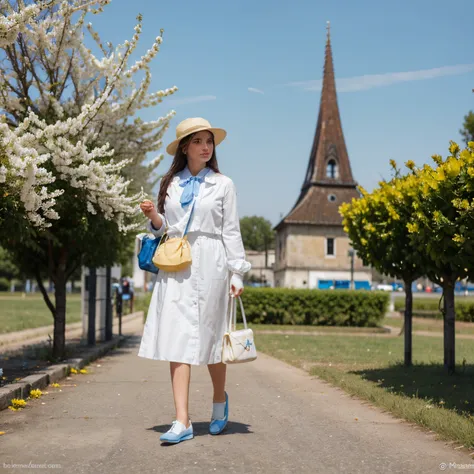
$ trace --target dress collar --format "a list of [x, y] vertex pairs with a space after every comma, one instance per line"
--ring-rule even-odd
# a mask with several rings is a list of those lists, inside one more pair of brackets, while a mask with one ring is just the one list
[[[207, 167], [200, 171], [197, 176], [204, 176], [204, 181], [211, 184], [216, 184], [216, 177], [215, 179], [216, 173], [211, 169]], [[187, 165], [184, 169], [176, 174], [173, 179], [174, 181], [179, 182], [188, 178], [192, 175]]]

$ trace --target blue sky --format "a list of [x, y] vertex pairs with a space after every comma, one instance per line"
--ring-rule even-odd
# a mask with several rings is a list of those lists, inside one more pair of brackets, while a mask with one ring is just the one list
[[[161, 28], [165, 29], [163, 46], [152, 64], [152, 91], [178, 85], [179, 91], [160, 106], [141, 115], [147, 121], [174, 109], [177, 113], [165, 138], [165, 144], [173, 140], [177, 123], [187, 117], [203, 116], [214, 125], [228, 129], [228, 138], [217, 150], [221, 171], [231, 177], [237, 185], [240, 215], [261, 215], [275, 224], [293, 208], [303, 181], [315, 130], [319, 105], [327, 20], [331, 20], [331, 36], [341, 118], [353, 173], [357, 182], [371, 191], [381, 178], [390, 178], [389, 160], [393, 157], [400, 165], [410, 159], [419, 164], [430, 162], [432, 154], [446, 155], [450, 139], [460, 140], [459, 130], [465, 114], [474, 107], [474, 30], [472, 26], [474, 7], [472, 0], [402, 0], [395, 2], [368, 0], [312, 1], [294, 0], [178, 1], [113, 0], [103, 14], [90, 19], [103, 40], [116, 44], [132, 37], [137, 13], [144, 14], [143, 35], [137, 53], [144, 54]], [[160, 166], [163, 174], [172, 162], [168, 156]]]

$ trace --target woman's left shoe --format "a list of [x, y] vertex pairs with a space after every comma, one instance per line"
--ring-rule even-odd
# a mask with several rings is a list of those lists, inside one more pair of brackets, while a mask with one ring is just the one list
[[228, 420], [228, 414], [229, 408], [228, 395], [226, 391], [225, 394], [225, 401], [224, 418], [222, 419], [211, 419], [211, 422], [209, 426], [209, 430], [210, 434], [215, 435], [217, 435], [221, 433], [225, 428], [227, 424]]

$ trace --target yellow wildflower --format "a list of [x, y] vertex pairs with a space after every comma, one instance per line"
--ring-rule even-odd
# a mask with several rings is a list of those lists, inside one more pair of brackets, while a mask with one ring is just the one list
[[15, 399], [11, 399], [11, 403], [12, 407], [16, 409], [25, 407], [27, 403], [24, 399], [17, 399], [13, 398]]
[[42, 391], [38, 389], [35, 389], [30, 391], [30, 397], [33, 398], [40, 398], [42, 395], [43, 394]]
[[87, 374], [88, 372], [88, 370], [86, 369], [81, 369], [79, 372], [82, 374]]
[[71, 375], [72, 374], [76, 374], [78, 373], [77, 369], [76, 369], [72, 367], [70, 370]]

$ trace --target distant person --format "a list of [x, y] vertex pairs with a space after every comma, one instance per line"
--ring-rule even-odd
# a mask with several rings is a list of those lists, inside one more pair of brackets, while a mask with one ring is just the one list
[[128, 279], [123, 279], [121, 288], [122, 302], [127, 302], [128, 304], [128, 312], [131, 313], [133, 312], [134, 294], [133, 288], [132, 288]]
[[167, 152], [175, 157], [171, 167], [161, 180], [158, 197], [158, 210], [149, 199], [141, 203], [141, 209], [150, 221], [149, 228], [156, 236], [162, 236], [166, 229], [169, 237], [182, 237], [189, 225], [187, 236], [192, 251], [192, 265], [186, 269], [176, 272], [159, 271], [154, 288], [138, 355], [151, 359], [169, 361], [176, 412], [176, 417], [170, 429], [159, 438], [164, 442], [175, 443], [193, 438], [193, 427], [189, 418], [188, 403], [191, 365], [207, 365], [212, 380], [214, 392], [209, 432], [213, 435], [221, 433], [227, 425], [229, 411], [228, 396], [225, 390], [226, 366], [221, 360], [222, 343], [226, 327], [226, 318], [230, 292], [234, 296], [240, 296], [243, 291], [243, 276], [252, 267], [246, 260], [240, 229], [235, 187], [232, 180], [220, 173], [216, 157], [215, 147], [224, 140], [226, 133], [223, 129], [214, 128], [202, 117], [183, 120], [176, 128], [177, 139], [167, 147]]

